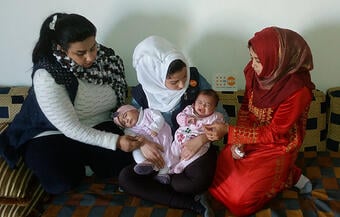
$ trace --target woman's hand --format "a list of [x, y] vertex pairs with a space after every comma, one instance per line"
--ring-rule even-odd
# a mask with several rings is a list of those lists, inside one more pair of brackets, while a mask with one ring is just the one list
[[136, 137], [128, 135], [122, 135], [121, 137], [120, 135], [117, 141], [116, 148], [122, 149], [121, 150], [126, 152], [130, 152], [138, 148], [142, 145], [142, 142]]
[[241, 144], [235, 144], [231, 146], [231, 152], [234, 159], [240, 159], [244, 157], [245, 156], [244, 149], [243, 145]]
[[141, 151], [145, 158], [159, 169], [163, 168], [166, 165], [162, 156], [163, 148], [161, 145], [154, 142], [146, 139], [146, 138], [139, 136], [137, 136], [140, 142], [141, 141], [142, 142], [142, 146], [140, 147]]
[[130, 152], [138, 148], [142, 145], [142, 143], [138, 138], [134, 136], [125, 135], [123, 136], [119, 136], [118, 139], [116, 147], [126, 152]]
[[211, 141], [216, 141], [221, 139], [227, 134], [229, 129], [229, 125], [224, 123], [218, 122], [208, 125], [205, 125], [204, 128], [205, 134], [207, 138]]
[[183, 144], [183, 146], [181, 152], [181, 160], [186, 160], [190, 159], [193, 155], [195, 155], [202, 146], [209, 141], [205, 135], [203, 134], [191, 139]]

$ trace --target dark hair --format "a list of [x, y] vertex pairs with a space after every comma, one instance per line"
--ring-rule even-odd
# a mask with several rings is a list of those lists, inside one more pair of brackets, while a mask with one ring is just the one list
[[183, 60], [177, 59], [173, 61], [169, 64], [169, 65], [166, 77], [168, 78], [175, 73], [181, 70], [185, 67], [186, 67], [186, 64], [182, 61]]
[[219, 97], [216, 91], [212, 89], [203, 89], [202, 91], [201, 89], [196, 97], [196, 99], [197, 99], [199, 95], [204, 95], [208, 96], [213, 97], [216, 103], [215, 105], [216, 107], [219, 101]]
[[[37, 63], [40, 59], [44, 58], [53, 59], [53, 51], [59, 44], [63, 50], [67, 51], [70, 43], [84, 40], [89, 37], [96, 36], [96, 28], [89, 20], [82, 16], [77, 14], [55, 13], [46, 18], [41, 27], [40, 34], [38, 41], [33, 49], [32, 58], [33, 63]], [[50, 27], [50, 25], [55, 17], [56, 19], [55, 25]]]

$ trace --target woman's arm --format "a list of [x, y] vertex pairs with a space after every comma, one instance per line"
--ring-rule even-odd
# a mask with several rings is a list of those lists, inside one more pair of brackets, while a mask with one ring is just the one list
[[122, 149], [121, 150], [126, 152], [130, 152], [138, 148], [142, 145], [141, 141], [138, 138], [138, 137], [127, 135], [123, 135], [118, 137], [118, 140], [116, 144], [116, 148]]
[[[56, 84], [54, 79], [46, 70], [40, 69], [35, 74], [33, 79], [34, 89], [38, 103], [42, 111], [49, 121], [62, 133], [66, 136], [72, 139], [89, 144], [115, 150], [119, 135], [98, 130], [84, 125], [80, 122], [73, 105], [64, 86]], [[133, 142], [132, 146], [138, 146], [138, 144], [132, 140], [126, 140]], [[126, 142], [121, 145], [125, 148]], [[127, 150], [131, 148], [126, 148]]]
[[151, 126], [148, 126], [149, 129], [154, 132], [159, 133], [159, 132], [162, 128], [165, 122], [165, 121], [161, 113], [157, 110], [152, 109], [148, 109], [150, 113], [150, 115], [153, 121], [150, 125]]
[[212, 141], [216, 141], [221, 139], [228, 133], [229, 129], [229, 125], [222, 122], [214, 122], [214, 123], [207, 125], [204, 126], [204, 128], [205, 134], [208, 140]]
[[302, 89], [293, 94], [287, 99], [281, 103], [275, 112], [273, 117], [268, 125], [255, 127], [239, 126], [230, 126], [228, 136], [228, 143], [233, 144], [243, 144], [266, 143], [286, 143], [290, 139], [285, 136], [305, 111], [309, 105], [312, 99], [310, 92], [307, 88], [302, 88]]
[[209, 141], [205, 134], [201, 134], [196, 137], [189, 140], [183, 144], [183, 146], [181, 154], [181, 159], [187, 160], [189, 159], [196, 154], [201, 147]]
[[159, 169], [164, 167], [165, 163], [165, 162], [162, 156], [162, 152], [164, 151], [163, 147], [161, 145], [149, 140], [142, 136], [138, 136], [138, 139], [142, 144], [141, 148], [140, 146], [141, 151], [145, 158], [153, 164]]
[[252, 123], [250, 123], [248, 115], [249, 115], [248, 104], [249, 100], [247, 99], [249, 98], [247, 89], [244, 93], [244, 94], [240, 108], [237, 114], [237, 125], [240, 126], [248, 126]]
[[[238, 122], [236, 126], [228, 125], [217, 123], [205, 126], [205, 131], [207, 136], [209, 140], [214, 141], [219, 139], [228, 133], [228, 144], [244, 144], [267, 143], [283, 143], [287, 142], [291, 138], [286, 138], [285, 136], [300, 117], [305, 110], [309, 105], [311, 101], [312, 97], [308, 89], [307, 88], [303, 88], [281, 103], [275, 112], [270, 124], [263, 126], [254, 127], [249, 123], [253, 123], [247, 116], [242, 122]], [[248, 111], [242, 110], [246, 113]]]

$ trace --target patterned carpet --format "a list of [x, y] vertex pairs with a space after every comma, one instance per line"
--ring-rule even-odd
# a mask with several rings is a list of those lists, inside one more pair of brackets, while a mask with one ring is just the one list
[[[200, 216], [188, 210], [183, 210], [173, 209], [134, 197], [128, 195], [119, 191], [115, 180], [95, 180], [95, 178], [88, 178], [78, 188], [71, 192], [54, 197], [50, 202], [42, 216], [43, 217], [143, 217], [193, 217]], [[302, 168], [304, 173], [311, 179], [313, 186], [313, 191], [311, 195], [299, 195], [294, 189], [286, 190], [280, 194], [266, 207], [251, 217], [297, 217], [303, 216], [310, 217], [340, 217], [340, 152], [311, 152], [301, 152], [298, 159], [297, 164]], [[216, 217], [229, 217], [233, 216], [221, 205], [214, 201], [212, 205], [215, 211]]]

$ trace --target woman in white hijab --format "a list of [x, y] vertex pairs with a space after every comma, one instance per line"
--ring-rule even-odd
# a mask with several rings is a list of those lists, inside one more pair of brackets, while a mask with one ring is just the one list
[[[178, 51], [170, 42], [163, 38], [158, 36], [150, 36], [138, 44], [134, 51], [133, 58], [133, 65], [137, 73], [137, 78], [140, 84], [133, 88], [132, 93], [133, 98], [132, 103], [135, 107], [151, 108], [159, 110], [162, 114], [174, 133], [178, 126], [176, 120], [176, 116], [186, 106], [193, 103], [197, 93], [202, 89], [211, 89], [211, 85], [207, 82], [205, 78], [199, 74], [196, 68], [192, 67], [188, 67], [188, 63], [182, 52]], [[191, 164], [180, 174], [172, 174], [170, 185], [163, 185], [154, 180], [149, 176], [140, 176], [133, 172], [133, 165], [124, 169], [121, 173], [119, 179], [121, 187], [127, 192], [145, 199], [170, 206], [176, 208], [190, 209], [195, 211], [204, 216], [212, 216], [211, 210], [206, 204], [203, 196], [197, 197], [206, 191], [211, 183], [213, 177], [216, 164], [217, 148], [212, 145], [209, 151]], [[181, 157], [184, 159], [189, 159], [198, 151], [200, 147], [208, 141], [205, 135], [201, 135], [187, 142], [183, 148]], [[221, 104], [216, 109], [225, 115], [227, 122], [228, 117]]]

